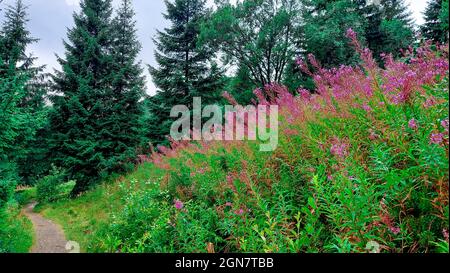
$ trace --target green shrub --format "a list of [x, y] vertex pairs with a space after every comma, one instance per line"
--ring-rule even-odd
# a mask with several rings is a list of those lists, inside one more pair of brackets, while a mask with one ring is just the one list
[[6, 205], [6, 204], [11, 198], [13, 194], [15, 186], [15, 183], [10, 180], [2, 180], [1, 178], [0, 183], [0, 208]]
[[0, 253], [24, 253], [28, 252], [32, 244], [33, 239], [32, 237], [33, 231], [31, 222], [25, 216], [21, 215], [18, 205], [14, 202], [10, 202], [6, 207], [0, 208]]
[[56, 201], [59, 197], [59, 193], [58, 186], [64, 181], [65, 175], [62, 171], [54, 167], [51, 173], [43, 178], [38, 182], [36, 187], [37, 193], [37, 198], [40, 203], [47, 203]]
[[9, 163], [5, 160], [0, 160], [0, 208], [4, 206], [11, 199], [14, 192], [14, 190], [16, 186], [16, 176], [15, 167], [14, 165]]

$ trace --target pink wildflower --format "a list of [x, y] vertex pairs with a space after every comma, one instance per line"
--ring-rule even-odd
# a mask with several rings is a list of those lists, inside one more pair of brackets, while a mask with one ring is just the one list
[[288, 136], [294, 136], [299, 134], [300, 133], [296, 130], [292, 129], [287, 129], [283, 132]]
[[311, 96], [311, 95], [310, 91], [301, 88], [301, 89], [298, 90], [298, 92], [300, 95], [300, 97], [306, 100], [310, 100]]
[[424, 104], [425, 109], [426, 108], [430, 108], [436, 105], [437, 103], [436, 99], [433, 97], [429, 98], [428, 98]]
[[230, 202], [228, 202], [224, 205], [227, 207], [232, 207], [232, 203]]
[[240, 209], [235, 211], [235, 214], [238, 215], [243, 215], [244, 214], [244, 210], [242, 208]]
[[446, 240], [449, 241], [449, 234], [447, 229], [443, 229], [443, 235]]
[[446, 132], [449, 132], [449, 120], [448, 118], [446, 119], [441, 122], [441, 126], [445, 129]]
[[430, 142], [431, 144], [435, 144], [440, 145], [444, 140], [444, 135], [441, 133], [433, 133], [430, 138]]
[[330, 150], [331, 154], [337, 157], [343, 158], [347, 155], [348, 151], [348, 145], [344, 143], [336, 142], [338, 143], [333, 144]]
[[411, 129], [416, 130], [418, 128], [416, 120], [414, 118], [410, 120], [408, 124], [408, 127]]
[[398, 227], [391, 227], [390, 229], [392, 233], [396, 235], [400, 233], [401, 231], [402, 230]]
[[370, 111], [371, 113], [372, 109], [368, 104], [364, 104], [362, 107], [365, 111], [369, 113]]
[[353, 39], [351, 40], [358, 38], [355, 36], [357, 36], [355, 31], [351, 28], [349, 28], [346, 33], [346, 34], [349, 39]]
[[184, 205], [182, 201], [178, 200], [175, 200], [174, 204], [175, 208], [179, 210], [183, 209]]
[[229, 93], [225, 91], [222, 95], [228, 102], [234, 106], [238, 105], [238, 103], [234, 97]]

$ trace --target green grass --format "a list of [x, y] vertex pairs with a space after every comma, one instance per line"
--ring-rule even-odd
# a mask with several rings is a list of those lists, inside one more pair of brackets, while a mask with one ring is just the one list
[[[339, 94], [348, 87], [339, 85], [350, 81], [355, 91], [344, 96], [314, 96], [308, 101], [289, 99], [288, 94], [279, 95], [287, 100], [281, 109], [279, 148], [272, 153], [262, 153], [256, 142], [196, 143], [153, 157], [154, 164], [143, 164], [134, 172], [99, 186], [74, 200], [63, 199], [40, 208], [44, 215], [62, 225], [69, 240], [78, 241], [83, 252], [166, 253], [197, 253], [208, 252], [231, 253], [358, 253], [362, 252], [413, 253], [448, 252], [449, 201], [448, 73], [424, 86], [420, 79], [410, 83], [416, 91], [398, 88], [399, 96], [409, 98], [401, 103], [395, 102], [380, 86], [402, 71], [403, 64], [390, 64], [395, 67], [369, 78], [358, 70], [341, 71], [334, 87], [319, 81], [315, 83], [324, 90], [331, 88]], [[430, 59], [428, 69], [433, 70], [440, 63], [439, 59]], [[422, 67], [410, 66], [415, 72], [407, 75], [420, 75]], [[373, 86], [373, 94], [365, 92], [368, 85]], [[376, 242], [380, 249], [369, 249]], [[277, 92], [288, 92], [275, 86]], [[293, 113], [299, 114], [289, 120]]]
[[[154, 175], [154, 168], [148, 168], [148, 163], [138, 168], [135, 172], [98, 186], [94, 189], [75, 199], [64, 198], [54, 203], [40, 205], [35, 209], [49, 219], [53, 220], [62, 226], [68, 240], [79, 242], [82, 252], [93, 252], [100, 251], [97, 244], [97, 236], [104, 226], [110, 222], [110, 217], [116, 212], [120, 211], [125, 203], [122, 198], [125, 194], [125, 186], [130, 185], [131, 181], [145, 181]], [[67, 193], [74, 186], [65, 184], [61, 188], [65, 189]], [[144, 182], [141, 186], [145, 186]]]
[[19, 207], [17, 203], [11, 203], [6, 208], [0, 209], [0, 253], [4, 252], [9, 253], [28, 253], [32, 245], [33, 245], [34, 235], [33, 227], [31, 221], [25, 216], [21, 213]]
[[36, 200], [36, 188], [34, 187], [31, 187], [22, 189], [16, 191], [15, 196], [16, 201], [20, 204], [18, 205], [24, 206]]

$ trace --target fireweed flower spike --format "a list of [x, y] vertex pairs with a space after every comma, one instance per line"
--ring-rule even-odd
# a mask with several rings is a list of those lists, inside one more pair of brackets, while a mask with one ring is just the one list
[[179, 210], [183, 209], [184, 207], [183, 201], [182, 203], [180, 200], [175, 200], [174, 203], [175, 208]]
[[416, 130], [418, 128], [416, 120], [414, 118], [410, 120], [408, 124], [408, 127], [411, 129]]
[[440, 145], [444, 140], [444, 135], [441, 133], [433, 133], [430, 138], [430, 143], [433, 144]]

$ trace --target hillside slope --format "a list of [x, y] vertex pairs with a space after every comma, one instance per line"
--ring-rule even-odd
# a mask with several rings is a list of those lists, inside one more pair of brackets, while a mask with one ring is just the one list
[[164, 148], [150, 156], [140, 156], [144, 163], [133, 173], [96, 189], [75, 200], [61, 202], [43, 207], [44, 214], [62, 224], [70, 240], [79, 241], [84, 251], [131, 252], [420, 252], [448, 252], [449, 138], [448, 47], [433, 49], [429, 45], [407, 52], [404, 60], [396, 61], [385, 55], [385, 69], [378, 68], [369, 52], [359, 45], [353, 31], [347, 34], [362, 57], [363, 67], [342, 67], [330, 70], [322, 69], [311, 55], [309, 59], [310, 65], [301, 60], [297, 61], [304, 72], [313, 75], [317, 89], [313, 96], [305, 90], [298, 90], [298, 96], [291, 95], [286, 88], [273, 84], [255, 92], [260, 104], [278, 104], [280, 108], [280, 129], [278, 149], [272, 153], [261, 153], [257, 142], [173, 143], [172, 149]]

